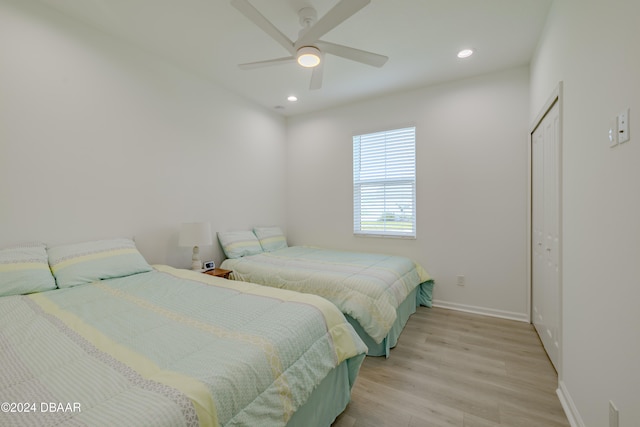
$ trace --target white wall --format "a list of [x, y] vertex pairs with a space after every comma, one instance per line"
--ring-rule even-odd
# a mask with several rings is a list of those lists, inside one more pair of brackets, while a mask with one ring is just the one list
[[[423, 265], [436, 280], [434, 298], [442, 305], [528, 320], [526, 272], [527, 162], [527, 140], [529, 101], [529, 77], [527, 68], [523, 67], [480, 77], [388, 96], [369, 101], [288, 119], [287, 180], [287, 228], [290, 243], [315, 245], [341, 249], [400, 254], [411, 257]], [[415, 123], [417, 135], [417, 240], [353, 237], [352, 166], [352, 135], [398, 127]], [[457, 274], [466, 275], [466, 287], [456, 286]]]
[[[258, 224], [284, 224], [284, 203], [285, 119], [258, 107], [197, 76], [182, 71], [124, 43], [67, 18], [33, 1], [0, 0], [0, 246], [37, 239], [52, 245], [98, 238], [135, 236], [138, 247], [149, 262], [189, 267], [191, 250], [176, 247], [180, 222], [210, 221], [214, 230], [245, 229]], [[222, 257], [216, 240], [213, 247], [201, 248], [202, 259]]]
[[[608, 403], [611, 399], [620, 411], [620, 427], [634, 427], [640, 425], [640, 314], [638, 307], [640, 271], [640, 125], [640, 52], [638, 48], [640, 3], [634, 0], [557, 0], [552, 7], [546, 29], [531, 67], [531, 119], [537, 114], [559, 80], [564, 81], [563, 180], [564, 271], [563, 276], [563, 342], [561, 380], [561, 393], [565, 398], [575, 425], [593, 427], [608, 426]], [[631, 142], [611, 149], [608, 145], [609, 122], [626, 107], [630, 107]]]

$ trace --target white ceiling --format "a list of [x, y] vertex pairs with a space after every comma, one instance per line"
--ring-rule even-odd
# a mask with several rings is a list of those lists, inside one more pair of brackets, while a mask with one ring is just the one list
[[[308, 90], [311, 72], [293, 63], [252, 70], [240, 70], [236, 64], [289, 56], [288, 52], [230, 5], [229, 0], [40, 0], [41, 2], [149, 51], [153, 52], [178, 65], [214, 81], [268, 108], [285, 107], [275, 110], [285, 115], [300, 114], [385, 94], [486, 73], [529, 63], [545, 21], [552, 0], [375, 0], [327, 34], [321, 39], [388, 56], [389, 60], [381, 69], [329, 55], [325, 57], [323, 88], [314, 91]], [[297, 39], [300, 28], [297, 11], [304, 6], [315, 6], [319, 19], [336, 4], [338, 0], [249, 0], [256, 8], [291, 40]], [[458, 50], [471, 47], [477, 52], [470, 58], [461, 60], [456, 57]], [[286, 99], [292, 93], [300, 99], [297, 103], [289, 103]]]

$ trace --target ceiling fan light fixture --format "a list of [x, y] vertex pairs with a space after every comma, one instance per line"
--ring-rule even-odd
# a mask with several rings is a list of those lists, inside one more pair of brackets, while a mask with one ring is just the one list
[[300, 66], [307, 68], [312, 68], [318, 66], [320, 63], [320, 51], [316, 48], [312, 46], [305, 46], [298, 49], [297, 54], [297, 61]]

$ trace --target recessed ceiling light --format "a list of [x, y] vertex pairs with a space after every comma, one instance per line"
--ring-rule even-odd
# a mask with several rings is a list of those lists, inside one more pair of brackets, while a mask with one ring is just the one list
[[464, 49], [460, 51], [459, 51], [457, 55], [458, 58], [466, 58], [471, 56], [474, 52], [472, 49]]
[[295, 102], [299, 99], [296, 96], [292, 95], [291, 95], [287, 97], [287, 100], [291, 102]]

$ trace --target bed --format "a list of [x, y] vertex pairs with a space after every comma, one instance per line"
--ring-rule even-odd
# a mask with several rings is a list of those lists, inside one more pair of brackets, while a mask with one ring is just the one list
[[131, 241], [124, 239], [103, 244], [49, 251], [42, 256], [43, 248], [23, 247], [8, 254], [0, 249], [0, 425], [238, 426], [243, 425], [329, 426], [350, 400], [350, 392], [367, 349], [343, 315], [332, 304], [316, 296], [228, 280], [166, 266], [148, 266]]
[[288, 247], [279, 227], [255, 228], [252, 237], [250, 232], [217, 233], [227, 258], [221, 263], [221, 268], [231, 270], [232, 279], [319, 295], [329, 300], [341, 310], [368, 347], [368, 355], [388, 357], [409, 317], [419, 305], [431, 307], [434, 282], [421, 266], [405, 257], [341, 251], [305, 246]]

